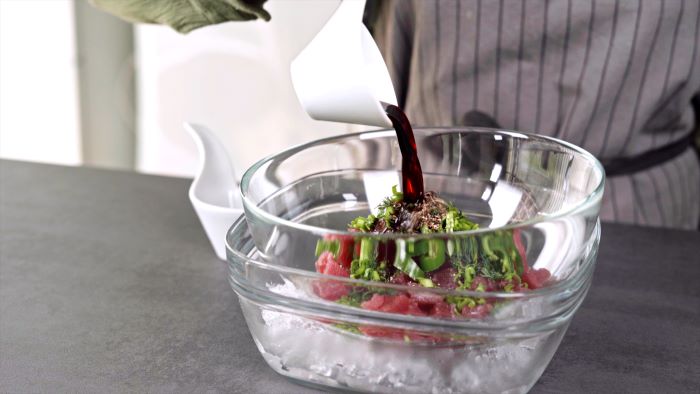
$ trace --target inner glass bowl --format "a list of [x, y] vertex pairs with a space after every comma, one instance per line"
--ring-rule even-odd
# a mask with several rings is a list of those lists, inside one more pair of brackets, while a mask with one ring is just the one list
[[[577, 147], [552, 138], [489, 129], [467, 128], [463, 129], [416, 129], [415, 133], [426, 191], [435, 191], [445, 200], [453, 203], [470, 219], [478, 223], [481, 229], [467, 233], [485, 235], [496, 230], [518, 230], [524, 242], [528, 261], [536, 268], [547, 268], [554, 276], [562, 278], [572, 273], [575, 261], [579, 260], [594, 231], [603, 191], [604, 172], [599, 162], [590, 154]], [[339, 136], [309, 143], [260, 161], [245, 173], [241, 185], [245, 214], [257, 248], [263, 259], [301, 269], [314, 270], [315, 248], [319, 238], [331, 234], [354, 235], [347, 231], [347, 225], [355, 217], [375, 213], [378, 205], [391, 193], [391, 186], [401, 184], [401, 157], [394, 130]], [[377, 238], [422, 238], [435, 236], [384, 234]]]

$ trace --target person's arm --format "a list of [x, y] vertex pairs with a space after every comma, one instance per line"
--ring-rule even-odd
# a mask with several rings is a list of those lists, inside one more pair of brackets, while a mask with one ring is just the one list
[[132, 0], [88, 0], [95, 6], [105, 11], [132, 22], [152, 23], [167, 25], [181, 33], [185, 33], [201, 27], [231, 21], [243, 21], [259, 19], [270, 20], [270, 14], [261, 7], [267, 0]]

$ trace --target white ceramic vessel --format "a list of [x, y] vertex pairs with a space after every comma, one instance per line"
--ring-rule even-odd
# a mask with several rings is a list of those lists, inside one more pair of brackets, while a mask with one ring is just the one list
[[368, 30], [361, 22], [366, 0], [344, 0], [326, 24], [292, 62], [290, 69], [295, 91], [304, 109], [313, 119], [383, 127], [391, 127], [391, 123], [380, 102], [396, 105], [397, 101], [390, 76], [385, 63], [377, 46]]
[[194, 140], [200, 157], [200, 167], [189, 189], [189, 197], [192, 204], [218, 257], [222, 260], [226, 260], [225, 243], [225, 235], [228, 229], [232, 224], [243, 212], [237, 178], [226, 149], [216, 136], [207, 127], [197, 124], [185, 123], [184, 127]]

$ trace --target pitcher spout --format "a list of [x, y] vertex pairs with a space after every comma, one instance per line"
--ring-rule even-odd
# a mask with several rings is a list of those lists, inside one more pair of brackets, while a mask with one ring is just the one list
[[225, 241], [225, 235], [229, 227], [242, 213], [242, 204], [236, 175], [227, 150], [214, 133], [204, 126], [186, 122], [183, 126], [193, 139], [196, 145], [200, 159], [199, 169], [189, 189], [189, 197], [192, 204], [218, 257], [222, 260], [226, 260]]

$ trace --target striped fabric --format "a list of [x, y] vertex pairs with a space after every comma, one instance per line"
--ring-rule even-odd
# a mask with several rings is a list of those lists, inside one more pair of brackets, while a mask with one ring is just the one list
[[[694, 126], [694, 114], [690, 101], [700, 90], [700, 0], [435, 0], [388, 0], [380, 9], [375, 35], [392, 74], [400, 103], [416, 126], [440, 126], [461, 125], [464, 114], [476, 109], [492, 116], [502, 127], [558, 137], [583, 147], [603, 161], [621, 157], [631, 157], [666, 145], [687, 136]], [[696, 229], [700, 220], [700, 163], [690, 147], [685, 153], [661, 165], [629, 175], [608, 178], [601, 215], [604, 220], [655, 226]]]

